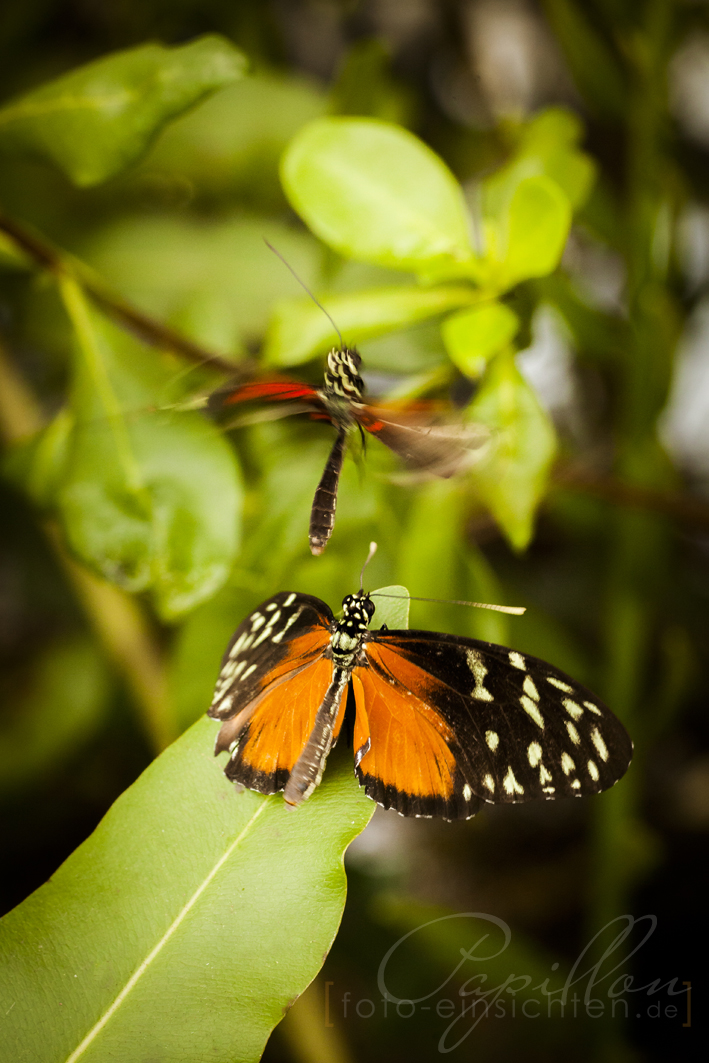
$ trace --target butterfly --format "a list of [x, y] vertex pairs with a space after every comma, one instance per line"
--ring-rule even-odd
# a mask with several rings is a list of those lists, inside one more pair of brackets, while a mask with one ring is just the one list
[[306, 414], [310, 419], [328, 422], [336, 429], [337, 434], [315, 493], [310, 517], [309, 540], [311, 552], [317, 556], [324, 551], [334, 527], [339, 480], [343, 464], [347, 437], [353, 429], [371, 434], [400, 456], [408, 466], [428, 475], [449, 477], [471, 461], [486, 439], [484, 429], [450, 424], [437, 424], [419, 408], [374, 407], [364, 403], [364, 383], [360, 375], [361, 357], [356, 349], [343, 346], [329, 351], [323, 385], [320, 389], [302, 382], [280, 379], [260, 380], [220, 389], [210, 396], [208, 408], [217, 414], [250, 401], [280, 405], [284, 414]]
[[343, 620], [337, 621], [326, 603], [305, 593], [281, 592], [261, 604], [239, 625], [224, 655], [209, 715], [222, 722], [214, 753], [230, 752], [224, 773], [230, 780], [267, 795], [281, 791], [291, 807], [304, 803], [320, 782], [329, 753], [342, 731], [349, 699], [355, 711], [352, 735], [355, 774], [369, 798], [403, 815], [465, 820], [486, 804], [503, 804], [595, 794], [609, 788], [623, 776], [632, 758], [632, 742], [620, 721], [588, 690], [546, 662], [505, 647], [468, 638], [422, 630], [368, 629], [376, 608], [371, 596], [361, 591], [343, 599]]

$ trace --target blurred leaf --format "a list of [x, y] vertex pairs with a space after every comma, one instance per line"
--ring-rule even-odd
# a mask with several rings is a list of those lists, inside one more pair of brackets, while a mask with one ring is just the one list
[[[492, 604], [506, 604], [506, 600], [494, 570], [481, 550], [470, 541], [466, 544], [465, 559], [468, 570], [468, 587], [467, 594], [471, 600]], [[471, 637], [505, 646], [510, 645], [512, 622], [508, 615], [498, 612], [472, 608], [469, 612], [469, 619], [466, 633]]]
[[466, 210], [460, 186], [440, 158], [416, 137], [397, 126], [373, 119], [325, 118], [307, 125], [292, 141], [282, 160], [281, 176], [288, 199], [314, 233], [343, 255], [398, 269], [429, 273], [437, 271], [439, 277], [476, 276], [478, 267], [470, 242]]
[[391, 54], [386, 44], [378, 38], [356, 40], [350, 47], [330, 93], [331, 109], [335, 114], [369, 116], [405, 126], [410, 124], [414, 105], [413, 93], [395, 79], [391, 71]]
[[2, 988], [5, 1046], [16, 1063], [53, 1063], [76, 1052], [83, 1062], [164, 1058], [192, 1063], [197, 1057], [229, 1063], [259, 1059], [270, 1031], [317, 973], [338, 929], [345, 898], [344, 849], [367, 823], [375, 808], [356, 784], [350, 750], [332, 757], [322, 784], [299, 810], [289, 810], [280, 794], [268, 798], [251, 791], [235, 792], [211, 754], [217, 725], [205, 717], [172, 745], [113, 806], [97, 829], [42, 888], [0, 922], [0, 947], [8, 976]]
[[532, 537], [534, 512], [545, 491], [550, 467], [556, 452], [556, 439], [553, 427], [535, 394], [520, 373], [510, 352], [502, 352], [491, 362], [480, 389], [469, 409], [470, 420], [490, 427], [493, 434], [489, 452], [471, 473], [478, 495], [491, 512], [515, 549], [522, 550]]
[[546, 176], [555, 181], [575, 211], [585, 203], [593, 184], [596, 168], [592, 159], [577, 147], [583, 132], [582, 123], [574, 113], [562, 107], [551, 107], [541, 111], [522, 127], [519, 141], [512, 159], [504, 166], [486, 179], [484, 186], [486, 203], [494, 209], [494, 204], [510, 198], [518, 184], [527, 177]]
[[[468, 304], [476, 298], [474, 290], [463, 286], [422, 289], [412, 287], [382, 288], [350, 294], [329, 294], [320, 299], [344, 336], [347, 343], [351, 345], [396, 329], [403, 328], [456, 307]], [[265, 360], [274, 364], [291, 365], [302, 363], [338, 341], [332, 326], [323, 311], [310, 300], [298, 299], [279, 304], [276, 308], [267, 335], [264, 353]]]
[[574, 0], [543, 0], [544, 11], [564, 51], [576, 84], [592, 109], [604, 115], [622, 117], [626, 111], [628, 100], [628, 90], [622, 68], [606, 43], [593, 27], [582, 4]]
[[243, 54], [223, 38], [210, 34], [175, 49], [153, 43], [111, 54], [77, 69], [22, 96], [0, 110], [0, 149], [27, 153], [51, 160], [78, 186], [90, 186], [106, 180], [140, 158], [164, 124], [212, 92], [244, 76], [246, 62]]
[[71, 406], [75, 421], [56, 498], [69, 543], [78, 556], [104, 576], [131, 591], [152, 589], [160, 612], [168, 620], [188, 610], [219, 589], [227, 577], [237, 548], [241, 494], [238, 472], [232, 452], [215, 427], [197, 413], [149, 413], [159, 401], [166, 380], [159, 364], [145, 355], [145, 351], [88, 308], [71, 282], [65, 281], [64, 290], [79, 342]]
[[78, 638], [70, 641], [50, 646], [42, 655], [33, 674], [30, 687], [16, 705], [11, 706], [0, 729], [0, 790], [8, 791], [56, 769], [68, 755], [75, 753], [93, 734], [101, 723], [110, 691], [110, 680], [103, 660], [92, 641]]
[[48, 426], [36, 435], [15, 445], [4, 457], [2, 464], [3, 472], [29, 495], [38, 506], [50, 507], [60, 487], [68, 456], [74, 422], [72, 412], [66, 407], [58, 412]]
[[263, 336], [274, 301], [303, 291], [285, 267], [266, 246], [264, 237], [274, 245], [308, 286], [315, 289], [320, 282], [320, 252], [313, 238], [267, 218], [242, 216], [206, 222], [180, 218], [125, 218], [93, 237], [83, 255], [117, 290], [145, 311], [169, 323], [216, 352], [232, 357], [245, 354]]
[[303, 125], [321, 116], [327, 108], [327, 98], [317, 84], [297, 76], [260, 72], [219, 92], [168, 126], [136, 175], [136, 179], [150, 194], [151, 182], [158, 182], [161, 177], [193, 182], [199, 192], [238, 194], [249, 202], [284, 204], [278, 176], [278, 166], [281, 154], [290, 140]]
[[499, 290], [507, 290], [523, 279], [545, 276], [556, 268], [563, 252], [571, 222], [571, 212], [569, 201], [554, 181], [544, 175], [522, 179], [516, 186], [508, 203], [504, 203], [499, 213], [485, 218], [486, 246], [488, 250], [489, 282]]
[[509, 344], [517, 333], [520, 323], [516, 314], [507, 306], [498, 302], [491, 302], [459, 312], [446, 319], [441, 326], [444, 342], [450, 358], [461, 371], [473, 379], [481, 376], [489, 359]]

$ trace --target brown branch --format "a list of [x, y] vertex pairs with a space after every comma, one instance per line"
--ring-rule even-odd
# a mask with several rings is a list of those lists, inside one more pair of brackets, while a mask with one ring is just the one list
[[0, 231], [10, 238], [17, 247], [38, 266], [54, 274], [69, 273], [80, 283], [87, 294], [113, 320], [151, 346], [172, 351], [198, 364], [205, 365], [240, 379], [251, 379], [255, 372], [254, 363], [250, 360], [236, 364], [206, 349], [167, 326], [145, 314], [106, 288], [87, 266], [54, 248], [51, 244], [24, 225], [0, 212]]
[[566, 490], [581, 492], [625, 507], [639, 509], [672, 517], [682, 523], [709, 530], [709, 505], [697, 498], [679, 492], [661, 491], [645, 488], [619, 480], [609, 475], [602, 475], [561, 467], [554, 472], [553, 479], [555, 485]]

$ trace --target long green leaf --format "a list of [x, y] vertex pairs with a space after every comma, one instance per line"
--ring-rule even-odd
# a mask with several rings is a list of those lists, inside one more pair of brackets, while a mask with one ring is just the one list
[[[204, 717], [162, 754], [115, 803], [97, 829], [44, 885], [0, 922], [0, 957], [4, 974], [0, 990], [4, 1046], [13, 1063], [149, 1063], [157, 1059], [178, 1063], [204, 1059], [220, 1063], [249, 1063], [259, 1059], [271, 1030], [318, 971], [338, 929], [345, 898], [344, 850], [370, 819], [375, 807], [355, 782], [351, 749], [340, 747], [330, 758], [322, 784], [301, 808], [289, 811], [280, 793], [267, 798], [251, 791], [235, 792], [211, 754], [218, 724]], [[408, 600], [378, 598], [377, 624], [406, 627]], [[405, 587], [382, 588], [385, 592], [406, 595]]]
[[0, 146], [4, 151], [27, 153], [51, 160], [78, 186], [91, 186], [107, 179], [141, 157], [164, 124], [216, 90], [243, 77], [246, 61], [242, 53], [221, 37], [209, 35], [175, 49], [153, 44], [111, 54], [77, 69], [30, 92], [0, 109]]

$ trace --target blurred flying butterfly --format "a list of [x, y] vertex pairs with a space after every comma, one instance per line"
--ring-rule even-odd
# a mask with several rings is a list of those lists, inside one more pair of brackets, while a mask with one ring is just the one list
[[435, 423], [431, 414], [432, 404], [418, 404], [405, 407], [370, 406], [364, 403], [364, 383], [360, 375], [361, 357], [356, 349], [346, 346], [334, 320], [278, 251], [267, 241], [269, 247], [284, 263], [311, 298], [329, 319], [340, 340], [340, 347], [329, 350], [323, 385], [320, 389], [302, 382], [274, 377], [219, 389], [210, 397], [208, 405], [212, 412], [219, 413], [250, 402], [276, 405], [283, 415], [304, 414], [311, 419], [329, 422], [336, 430], [337, 434], [315, 494], [310, 516], [309, 539], [311, 552], [317, 556], [323, 552], [333, 531], [339, 482], [348, 434], [358, 430], [364, 442], [366, 432], [374, 436], [397, 454], [409, 467], [427, 475], [449, 477], [468, 463], [488, 437], [481, 427]]
[[338, 622], [325, 602], [304, 593], [282, 592], [262, 603], [238, 627], [225, 653], [209, 715], [223, 721], [214, 752], [230, 751], [225, 773], [230, 780], [267, 795], [283, 790], [288, 805], [301, 805], [319, 784], [328, 754], [341, 733], [349, 694], [354, 700], [354, 772], [369, 798], [404, 815], [464, 819], [473, 816], [484, 803], [502, 804], [594, 794], [613, 786], [628, 769], [633, 745], [622, 724], [594, 694], [548, 663], [512, 649], [464, 637], [421, 630], [368, 630], [376, 608], [370, 595], [361, 591], [343, 599], [344, 618]]
[[364, 440], [364, 431], [374, 436], [392, 450], [411, 468], [428, 475], [449, 477], [464, 467], [484, 443], [487, 435], [479, 428], [433, 423], [429, 414], [423, 414], [421, 406], [401, 409], [370, 406], [363, 402], [364, 384], [360, 375], [361, 357], [355, 349], [343, 346], [329, 351], [323, 387], [317, 388], [306, 383], [277, 378], [242, 384], [235, 388], [219, 390], [210, 397], [209, 407], [215, 413], [249, 402], [270, 403], [281, 405], [283, 414], [306, 414], [310, 419], [328, 422], [336, 429], [337, 434], [315, 493], [310, 517], [309, 538], [311, 552], [317, 556], [323, 552], [333, 531], [338, 488], [347, 438], [352, 430], [358, 430]]

